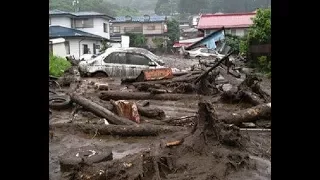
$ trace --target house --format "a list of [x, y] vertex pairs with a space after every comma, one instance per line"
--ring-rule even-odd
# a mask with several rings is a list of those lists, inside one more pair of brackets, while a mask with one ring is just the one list
[[225, 28], [225, 30], [226, 34], [230, 34], [242, 37], [243, 36], [247, 33], [248, 28], [253, 24], [252, 18], [255, 17], [256, 13], [254, 12], [250, 12], [248, 13], [226, 13], [206, 14], [202, 14], [200, 17], [198, 24], [197, 29], [203, 32], [204, 32], [204, 37], [210, 34], [223, 27]]
[[111, 21], [110, 36], [112, 41], [113, 40], [120, 40], [121, 35], [123, 35], [127, 33], [140, 33], [144, 35], [147, 39], [147, 43], [148, 47], [156, 47], [155, 43], [153, 41], [154, 38], [166, 38], [167, 27], [166, 22], [167, 19], [166, 16], [160, 16], [154, 15], [156, 16], [143, 15], [145, 16], [137, 16], [133, 17], [129, 16], [125, 16], [115, 17], [115, 19]]
[[114, 19], [114, 18], [105, 14], [94, 12], [66, 12], [58, 10], [52, 10], [50, 11], [49, 12], [49, 25], [55, 25], [80, 30], [89, 33], [97, 35], [105, 38], [110, 39], [110, 32], [109, 30], [110, 26], [109, 22]]
[[62, 26], [52, 25], [53, 26], [49, 26], [49, 47], [54, 55], [65, 57], [70, 55], [76, 57], [74, 58], [79, 59], [80, 56], [84, 54], [91, 54], [89, 53], [97, 54], [101, 48], [102, 44], [101, 41], [104, 40], [109, 41], [107, 38], [79, 30]]

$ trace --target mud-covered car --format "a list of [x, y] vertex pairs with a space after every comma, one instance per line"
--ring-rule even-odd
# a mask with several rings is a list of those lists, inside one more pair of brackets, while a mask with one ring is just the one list
[[90, 60], [86, 61], [81, 61], [79, 64], [79, 70], [82, 76], [102, 76], [115, 77], [138, 76], [142, 70], [159, 68], [163, 68], [164, 63], [159, 57], [147, 50], [142, 48], [108, 48], [104, 53]]

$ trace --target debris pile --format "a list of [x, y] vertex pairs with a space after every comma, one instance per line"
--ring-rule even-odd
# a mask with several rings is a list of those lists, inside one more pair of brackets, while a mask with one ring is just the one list
[[[95, 137], [104, 135], [121, 136], [157, 136], [163, 138], [153, 143], [149, 150], [126, 156], [122, 159], [112, 160], [112, 154], [110, 150], [98, 147], [88, 147], [72, 149], [60, 157], [61, 170], [65, 179], [107, 179], [111, 180], [126, 179], [139, 179], [143, 180], [156, 179], [227, 179], [230, 174], [244, 170], [255, 170], [255, 162], [250, 158], [246, 148], [248, 140], [241, 135], [239, 127], [244, 127], [245, 123], [271, 119], [271, 95], [260, 86], [261, 80], [252, 74], [241, 73], [239, 67], [230, 68], [229, 59], [232, 52], [212, 63], [199, 63], [200, 68], [194, 67], [192, 71], [185, 73], [171, 74], [169, 70], [164, 74], [159, 74], [155, 77], [147, 73], [136, 78], [130, 77], [122, 79], [122, 85], [126, 85], [126, 90], [112, 90], [112, 85], [105, 83], [91, 83], [84, 85], [74, 68], [68, 71], [73, 73], [62, 78], [62, 87], [69, 83], [72, 89], [58, 95], [49, 92], [49, 103], [52, 111], [72, 109], [70, 120], [66, 122], [55, 122], [50, 124], [50, 128], [70, 133], [83, 133]], [[151, 106], [151, 100], [167, 101], [190, 100], [198, 101], [198, 111], [194, 116], [168, 117], [163, 109]], [[235, 110], [219, 111], [215, 103], [232, 104], [244, 103], [248, 107]], [[82, 113], [90, 113], [90, 119], [85, 122], [77, 121], [75, 116]], [[93, 150], [98, 158], [90, 159]], [[73, 76], [69, 82], [66, 77]], [[88, 89], [79, 91], [79, 87]], [[176, 134], [171, 136], [163, 136], [169, 134]], [[187, 162], [192, 159], [193, 163]]]

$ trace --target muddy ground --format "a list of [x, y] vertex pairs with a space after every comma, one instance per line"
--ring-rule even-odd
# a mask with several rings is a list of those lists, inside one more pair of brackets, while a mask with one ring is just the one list
[[[54, 129], [54, 137], [49, 143], [49, 175], [51, 180], [66, 179], [155, 179], [186, 179], [208, 180], [211, 179], [271, 179], [271, 131], [255, 131], [242, 129], [240, 133], [246, 141], [243, 148], [235, 148], [212, 144], [206, 146], [205, 151], [199, 154], [192, 150], [186, 145], [166, 149], [162, 148], [162, 155], [166, 153], [174, 162], [174, 166], [170, 169], [163, 168], [169, 165], [167, 161], [163, 167], [159, 163], [160, 171], [158, 177], [153, 174], [156, 174], [152, 169], [153, 163], [148, 161], [154, 156], [151, 156], [162, 143], [177, 140], [183, 135], [189, 134], [189, 131], [161, 135], [153, 137], [132, 137], [102, 136], [98, 134], [84, 134], [71, 129]], [[92, 178], [95, 170], [84, 170], [83, 175], [79, 177], [73, 177], [67, 176], [60, 171], [59, 157], [73, 148], [78, 148], [91, 145], [103, 148], [112, 147], [113, 160], [106, 163], [101, 163], [101, 169], [100, 178]], [[150, 100], [150, 107], [157, 107], [165, 111], [166, 115], [166, 119], [197, 115], [199, 101], [193, 100], [167, 101]], [[68, 123], [73, 118], [73, 122], [82, 123], [91, 123], [104, 125], [102, 119], [89, 112], [83, 111], [79, 111], [74, 117], [72, 117], [72, 108], [67, 110], [52, 110], [52, 116], [49, 123]], [[107, 82], [111, 90], [128, 91], [135, 91], [131, 86], [125, 86], [120, 84], [120, 78], [83, 78], [80, 87], [77, 91], [87, 94], [93, 100], [100, 101], [97, 96], [95, 90], [88, 85], [91, 81], [98, 82]], [[231, 112], [249, 107], [247, 104], [224, 104], [219, 102], [218, 98], [210, 97], [206, 97], [206, 100], [213, 102], [216, 112]], [[174, 56], [163, 58], [167, 66], [174, 67], [183, 70], [198, 62], [197, 60], [184, 59], [180, 59]], [[269, 79], [264, 78], [261, 85], [270, 90], [271, 94], [271, 84]], [[143, 156], [144, 165], [139, 165], [138, 159]], [[144, 177], [140, 176], [139, 167], [142, 166]], [[149, 123], [146, 117], [142, 122]], [[62, 89], [61, 92], [65, 92], [69, 89]]]

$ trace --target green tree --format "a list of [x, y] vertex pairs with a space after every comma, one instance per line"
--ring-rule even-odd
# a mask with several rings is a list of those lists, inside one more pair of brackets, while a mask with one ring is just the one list
[[[249, 31], [247, 37], [244, 41], [240, 43], [240, 50], [243, 51], [247, 51], [249, 46], [250, 45], [263, 44], [267, 44], [271, 43], [271, 10], [272, 9], [269, 8], [265, 9], [260, 9], [258, 10], [256, 15], [253, 19], [253, 24], [249, 29]], [[250, 64], [264, 72], [269, 73], [271, 72], [271, 57], [267, 58], [266, 56], [262, 56], [254, 60]]]
[[204, 12], [208, 10], [209, 9], [208, 4], [209, 4], [209, 0], [180, 0], [179, 5], [179, 11], [180, 13], [184, 13], [199, 14], [200, 12]]
[[146, 45], [146, 39], [144, 35], [140, 33], [126, 33], [127, 37], [128, 35], [130, 39], [129, 46], [132, 47], [142, 47]]
[[168, 46], [172, 46], [175, 41], [179, 40], [180, 35], [179, 22], [177, 20], [173, 19], [174, 20], [169, 20], [167, 23], [168, 32], [167, 33], [169, 40]]

